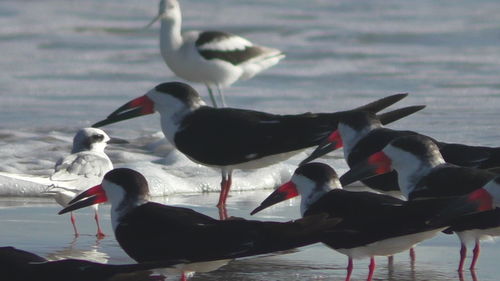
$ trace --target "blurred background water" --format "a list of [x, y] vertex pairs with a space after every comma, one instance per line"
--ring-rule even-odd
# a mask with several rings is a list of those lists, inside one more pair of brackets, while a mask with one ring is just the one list
[[[391, 126], [419, 131], [444, 141], [486, 145], [498, 145], [497, 115], [500, 104], [500, 3], [496, 1], [294, 1], [217, 1], [182, 1], [183, 29], [220, 30], [236, 33], [258, 43], [279, 48], [287, 54], [286, 60], [250, 80], [237, 83], [225, 90], [230, 106], [280, 113], [329, 112], [350, 108], [398, 91], [411, 93], [400, 105], [426, 104], [425, 110]], [[65, 154], [76, 130], [98, 121], [129, 99], [141, 95], [160, 82], [178, 80], [166, 66], [159, 53], [158, 24], [147, 30], [142, 28], [157, 12], [157, 1], [60, 1], [54, 0], [32, 1], [5, 1], [0, 1], [0, 65], [2, 72], [0, 79], [0, 151], [3, 156], [0, 162], [0, 171], [23, 174], [47, 174], [58, 157]], [[104, 128], [110, 135], [134, 140], [129, 147], [110, 147], [108, 151], [114, 163], [151, 162], [156, 156], [165, 157], [172, 149], [160, 140], [158, 115], [151, 115]], [[262, 174], [241, 184], [240, 189], [270, 187], [289, 175], [303, 154], [286, 165], [262, 172], [273, 175], [266, 184], [258, 184]], [[167, 193], [203, 189], [200, 183], [192, 187], [170, 189]], [[207, 94], [204, 85], [192, 84], [205, 98]], [[218, 189], [216, 174], [207, 189]], [[342, 160], [334, 163], [342, 171], [345, 167]], [[176, 162], [175, 156], [168, 164]]]
[[[434, 0], [413, 1], [389, 0], [385, 1], [357, 0], [330, 1], [266, 0], [251, 1], [235, 0], [182, 0], [183, 30], [221, 30], [241, 35], [256, 43], [281, 49], [288, 56], [277, 65], [250, 80], [238, 82], [225, 91], [229, 106], [279, 113], [326, 112], [348, 109], [396, 92], [409, 92], [410, 96], [399, 105], [426, 104], [427, 109], [390, 126], [419, 131], [444, 141], [497, 146], [500, 133], [498, 122], [500, 101], [500, 2], [493, 0], [464, 1]], [[8, 175], [49, 175], [57, 159], [69, 152], [73, 135], [79, 128], [87, 126], [103, 118], [124, 102], [143, 94], [158, 83], [178, 80], [166, 66], [159, 53], [158, 24], [147, 30], [142, 29], [157, 13], [158, 1], [106, 0], [38, 0], [34, 1], [4, 0], [0, 3], [0, 163], [0, 196], [38, 196], [41, 187]], [[156, 195], [217, 190], [220, 177], [217, 171], [196, 165], [174, 151], [170, 145], [162, 140], [157, 114], [103, 128], [111, 135], [128, 139], [130, 144], [123, 146], [110, 146], [107, 151], [116, 166], [129, 166], [146, 173]], [[286, 162], [263, 170], [235, 172], [235, 190], [271, 188], [288, 178], [298, 162], [304, 157], [303, 153]], [[338, 153], [326, 160], [342, 173], [346, 167]], [[203, 85], [192, 84], [206, 98], [208, 93]], [[261, 197], [250, 197], [252, 202]]]

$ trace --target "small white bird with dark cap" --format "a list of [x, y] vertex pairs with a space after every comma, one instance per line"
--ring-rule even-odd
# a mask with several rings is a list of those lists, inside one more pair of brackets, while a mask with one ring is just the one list
[[237, 81], [251, 78], [260, 72], [278, 63], [285, 56], [280, 50], [256, 45], [242, 37], [221, 31], [192, 31], [181, 34], [181, 13], [180, 6], [177, 0], [160, 0], [158, 16], [146, 27], [161, 19], [160, 40], [160, 50], [163, 58], [170, 69], [179, 77], [193, 82], [204, 83], [208, 90], [214, 107], [218, 107], [212, 89], [217, 89], [221, 99], [222, 106], [226, 106], [221, 87], [229, 86]]
[[[53, 173], [49, 178], [53, 183], [44, 193], [49, 194], [55, 199], [57, 203], [65, 208], [71, 200], [82, 191], [101, 182], [105, 174], [113, 168], [113, 164], [104, 151], [107, 144], [111, 139], [103, 130], [96, 128], [83, 128], [78, 131], [73, 140], [73, 145], [71, 154], [58, 160]], [[94, 206], [95, 213], [94, 217], [97, 225], [97, 236], [101, 237], [105, 236], [100, 227], [97, 205]], [[71, 212], [71, 220], [74, 230], [75, 236], [78, 236], [78, 231], [75, 224], [75, 217]]]

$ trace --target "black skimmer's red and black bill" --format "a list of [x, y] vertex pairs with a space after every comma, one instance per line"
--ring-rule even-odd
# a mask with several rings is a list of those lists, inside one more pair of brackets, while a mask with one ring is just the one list
[[[426, 198], [438, 198], [454, 196], [464, 196], [479, 189], [491, 180], [497, 175], [489, 171], [466, 167], [462, 167], [446, 163], [439, 151], [439, 147], [430, 138], [419, 135], [401, 137], [394, 139], [380, 151], [373, 154], [365, 161], [359, 163], [341, 177], [340, 181], [344, 184], [348, 184], [366, 177], [381, 174], [395, 170], [398, 174], [398, 183], [404, 196], [412, 200]], [[479, 255], [480, 241], [484, 236], [500, 236], [500, 208], [488, 211], [480, 212], [461, 219], [452, 225], [448, 231], [455, 231], [461, 240], [461, 256], [458, 270], [462, 272], [466, 251], [466, 244], [472, 240], [476, 242], [473, 259], [470, 270], [473, 270]]]
[[[70, 201], [78, 194], [84, 190], [101, 182], [105, 174], [113, 168], [113, 164], [104, 151], [108, 143], [122, 143], [125, 141], [118, 139], [111, 139], [103, 130], [95, 128], [83, 128], [78, 131], [74, 137], [71, 154], [63, 158], [59, 159], [55, 166], [55, 170], [49, 179], [54, 183], [43, 193], [52, 196], [60, 206], [66, 207]], [[104, 235], [99, 224], [99, 217], [96, 205], [94, 217], [97, 225], [97, 236], [103, 237]], [[71, 212], [71, 222], [73, 226], [75, 235], [78, 236], [78, 232], [75, 223], [75, 217]]]
[[180, 6], [177, 0], [160, 0], [158, 16], [146, 27], [152, 25], [156, 20], [161, 20], [160, 37], [160, 52], [167, 66], [179, 77], [192, 82], [204, 83], [208, 90], [214, 107], [218, 107], [213, 93], [214, 87], [218, 91], [223, 106], [225, 106], [225, 101], [220, 88], [229, 86], [239, 80], [246, 80], [277, 63], [286, 56], [279, 50], [272, 48], [256, 45], [244, 38], [233, 34], [217, 31], [192, 31], [181, 34], [181, 13]]
[[[294, 115], [278, 115], [256, 111], [232, 108], [215, 108], [206, 106], [196, 91], [187, 84], [178, 82], [171, 82], [158, 85], [146, 94], [125, 104], [109, 115], [106, 119], [96, 123], [92, 126], [98, 127], [158, 111], [161, 116], [161, 123], [163, 132], [167, 139], [179, 150], [195, 162], [208, 166], [221, 168], [222, 174], [221, 191], [218, 206], [223, 210], [232, 181], [232, 170], [237, 169], [252, 169], [264, 167], [283, 161], [309, 147], [316, 145], [337, 127], [337, 121], [346, 111], [331, 113], [309, 113]], [[378, 112], [403, 98], [408, 94], [396, 94], [354, 109]], [[408, 110], [402, 110], [399, 118], [403, 117], [422, 108], [412, 107]], [[397, 120], [395, 114], [387, 113], [378, 117], [382, 119]], [[222, 218], [226, 216], [222, 210], [221, 214]]]
[[[301, 199], [300, 210], [303, 217], [325, 213], [333, 217], [340, 218], [341, 222], [336, 227], [337, 231], [330, 234], [323, 242], [330, 247], [348, 256], [349, 260], [348, 271], [346, 280], [349, 280], [353, 267], [352, 259], [367, 257], [371, 259], [368, 281], [372, 278], [375, 267], [374, 256], [388, 256], [409, 249], [419, 242], [432, 237], [444, 229], [462, 215], [464, 208], [459, 208], [455, 214], [448, 212], [447, 221], [442, 220], [437, 223], [430, 223], [436, 214], [444, 210], [449, 210], [448, 205], [455, 202], [455, 198], [430, 199], [411, 201], [405, 201], [386, 195], [367, 192], [354, 192], [343, 190], [336, 173], [330, 166], [322, 163], [308, 163], [297, 168], [291, 180], [278, 188], [269, 196], [251, 213], [253, 214], [279, 202], [300, 195]], [[478, 206], [475, 202], [470, 202], [471, 208]]]
[[284, 223], [278, 222], [271, 222], [251, 221], [242, 219], [232, 220], [218, 220], [186, 208], [173, 207], [147, 201], [148, 187], [146, 179], [139, 173], [131, 169], [122, 168], [112, 170], [106, 174], [101, 185], [93, 187], [77, 196], [68, 207], [59, 212], [61, 214], [98, 203], [107, 201], [111, 202], [111, 220], [116, 239], [127, 254], [138, 262], [181, 260], [183, 264], [178, 267], [181, 272], [200, 271], [212, 271], [225, 264], [231, 259], [287, 250], [319, 242], [325, 234], [334, 229], [339, 219], [320, 215], [313, 217]]
[[153, 275], [151, 269], [164, 268], [172, 265], [176, 262], [163, 262], [161, 261], [136, 264], [125, 264], [117, 265], [105, 264], [76, 259], [65, 259], [54, 261], [49, 261], [44, 258], [29, 252], [17, 249], [13, 247], [0, 247], [0, 276], [1, 280], [12, 281], [33, 281], [37, 280], [50, 281], [101, 281], [112, 280], [116, 281], [125, 280], [135, 280], [139, 281], [154, 280], [164, 280], [163, 276]]
[[[382, 122], [374, 115], [368, 112], [352, 112], [339, 120], [338, 129], [331, 134], [303, 163], [310, 161], [343, 146], [344, 156], [349, 166], [351, 167], [359, 162], [364, 160], [369, 156], [385, 147], [389, 142], [396, 138], [404, 136], [418, 135], [419, 133], [407, 130], [395, 130], [383, 127]], [[496, 155], [500, 156], [500, 150], [496, 148], [442, 142], [432, 139], [438, 146], [441, 154], [446, 162], [460, 166], [486, 169], [491, 168], [500, 163]], [[365, 185], [378, 191], [387, 192], [399, 191], [396, 172], [387, 173], [362, 180]]]

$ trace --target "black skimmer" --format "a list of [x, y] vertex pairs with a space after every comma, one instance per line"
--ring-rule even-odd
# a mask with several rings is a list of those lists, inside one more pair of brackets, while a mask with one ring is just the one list
[[[58, 160], [55, 166], [55, 170], [49, 179], [54, 183], [43, 193], [52, 195], [58, 204], [64, 207], [78, 194], [84, 190], [101, 182], [105, 174], [113, 168], [113, 164], [104, 151], [108, 142], [120, 143], [124, 141], [117, 139], [111, 139], [103, 130], [95, 128], [83, 128], [78, 131], [74, 137], [71, 154]], [[103, 237], [104, 235], [99, 224], [99, 218], [97, 206], [94, 206], [95, 212], [94, 216], [97, 226], [97, 236]], [[71, 212], [71, 222], [73, 226], [75, 235], [78, 236], [78, 232], [75, 223], [75, 217]]]
[[[162, 130], [167, 139], [179, 150], [195, 162], [208, 166], [221, 168], [222, 176], [220, 197], [217, 205], [221, 210], [221, 219], [227, 216], [224, 206], [232, 181], [232, 170], [237, 169], [253, 169], [268, 166], [285, 160], [307, 148], [316, 145], [337, 127], [337, 121], [346, 111], [331, 113], [308, 113], [296, 115], [278, 115], [256, 111], [232, 108], [215, 108], [206, 106], [196, 91], [187, 84], [178, 82], [162, 83], [152, 89], [148, 93], [125, 104], [109, 115], [105, 120], [95, 123], [92, 127], [98, 127], [158, 111], [160, 113]], [[357, 110], [365, 110], [377, 112], [398, 101], [406, 96], [406, 94], [397, 94], [376, 101], [357, 108]], [[389, 113], [378, 116], [385, 122], [391, 122], [422, 109], [422, 107], [417, 106], [400, 109], [397, 114]]]
[[1, 280], [16, 281], [48, 280], [53, 281], [83, 281], [128, 280], [132, 277], [139, 278], [133, 280], [164, 280], [158, 276], [151, 276], [152, 269], [163, 268], [173, 265], [173, 262], [151, 262], [136, 264], [127, 264], [115, 265], [105, 264], [76, 259], [65, 259], [54, 261], [50, 261], [44, 258], [29, 252], [17, 249], [13, 247], [0, 247], [0, 276]]
[[[411, 131], [401, 131], [385, 128], [378, 118], [374, 115], [368, 112], [360, 111], [355, 111], [346, 114], [345, 118], [339, 119], [338, 129], [333, 132], [305, 159], [300, 164], [306, 163], [342, 147], [345, 160], [350, 167], [365, 159], [373, 153], [377, 152], [393, 139], [405, 135], [418, 134]], [[397, 183], [397, 175], [395, 171], [361, 180], [363, 184], [373, 189], [378, 191], [395, 195], [399, 195], [399, 187]]]
[[148, 187], [146, 179], [139, 173], [131, 169], [121, 168], [112, 170], [106, 174], [101, 184], [91, 188], [77, 196], [69, 206], [58, 213], [61, 214], [95, 204], [107, 201], [111, 202], [111, 220], [116, 239], [122, 248], [130, 257], [139, 262], [179, 260], [184, 261], [177, 267], [185, 279], [184, 272], [203, 271], [210, 271], [222, 266], [232, 259], [286, 250], [319, 242], [325, 233], [334, 229], [339, 220], [319, 215], [311, 218], [287, 222], [265, 222], [240, 219], [218, 220], [186, 208], [173, 207], [147, 201]]
[[[457, 217], [466, 211], [463, 205], [453, 214], [446, 206], [454, 202], [454, 198], [405, 201], [386, 195], [367, 192], [355, 192], [343, 190], [336, 173], [330, 166], [322, 163], [309, 163], [298, 167], [291, 180], [278, 188], [261, 203], [251, 214], [255, 213], [277, 203], [299, 195], [301, 196], [300, 211], [303, 217], [325, 213], [333, 217], [340, 218], [341, 222], [336, 227], [337, 231], [332, 233], [321, 242], [349, 257], [346, 281], [350, 279], [353, 267], [353, 259], [370, 257], [369, 273], [367, 280], [371, 280], [375, 267], [374, 256], [388, 256], [411, 248], [416, 244], [435, 235], [446, 228]], [[441, 220], [435, 224], [428, 223], [434, 218], [435, 214], [445, 210], [448, 210], [447, 221]], [[469, 211], [474, 209], [478, 204], [470, 203]]]
[[[430, 138], [420, 135], [398, 137], [393, 140], [380, 151], [373, 154], [363, 161], [354, 166], [345, 174], [341, 178], [341, 183], [346, 185], [360, 179], [389, 172], [395, 170], [398, 175], [398, 183], [403, 195], [410, 200], [418, 200], [424, 198], [440, 198], [454, 196], [464, 196], [479, 189], [497, 175], [489, 171], [466, 167], [462, 167], [446, 163], [439, 151], [439, 147]], [[454, 223], [447, 232], [455, 231], [461, 240], [460, 260], [458, 270], [462, 272], [467, 249], [466, 244], [471, 240], [475, 241], [475, 246], [473, 258], [470, 269], [474, 270], [480, 251], [480, 241], [483, 237], [500, 235], [500, 209], [495, 209], [470, 215]]]
[[260, 72], [278, 63], [285, 56], [280, 50], [272, 48], [256, 45], [244, 38], [233, 34], [217, 31], [192, 31], [181, 34], [181, 13], [180, 6], [177, 0], [160, 0], [158, 15], [146, 26], [148, 27], [158, 20], [161, 20], [160, 37], [160, 49], [162, 57], [169, 68], [179, 77], [186, 80], [205, 84], [209, 92], [214, 107], [218, 107], [212, 89], [217, 89], [224, 107], [225, 101], [221, 89], [234, 83], [239, 80], [249, 79]]
[[[347, 163], [351, 167], [364, 160], [369, 156], [385, 147], [391, 141], [398, 137], [414, 135], [418, 135], [419, 133], [407, 130], [396, 130], [385, 128], [378, 118], [374, 115], [368, 112], [357, 111], [349, 113], [344, 117], [339, 120], [338, 128], [314, 150], [309, 157], [302, 161], [302, 164], [310, 161], [337, 149], [343, 147], [344, 156]], [[500, 148], [468, 145], [442, 142], [432, 139], [438, 146], [441, 154], [446, 162], [460, 166], [487, 169], [500, 165]], [[364, 179], [361, 181], [367, 186], [378, 191], [385, 192], [399, 192], [396, 172], [394, 171], [388, 173]]]

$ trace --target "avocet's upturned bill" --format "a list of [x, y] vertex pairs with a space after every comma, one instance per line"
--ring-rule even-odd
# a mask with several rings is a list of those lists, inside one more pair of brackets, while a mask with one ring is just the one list
[[337, 218], [328, 218], [325, 214], [288, 222], [271, 222], [251, 221], [243, 219], [218, 220], [186, 208], [173, 207], [147, 201], [149, 191], [146, 179], [138, 172], [125, 168], [111, 170], [106, 174], [101, 184], [91, 188], [76, 197], [60, 214], [107, 201], [111, 202], [111, 220], [116, 239], [124, 251], [137, 262], [172, 261], [183, 261], [176, 266], [181, 273], [197, 271], [204, 272], [214, 270], [224, 265], [232, 259], [287, 250], [319, 242], [325, 233], [334, 230], [339, 221]]
[[249, 79], [258, 73], [278, 63], [285, 56], [280, 50], [256, 45], [244, 38], [224, 32], [216, 31], [192, 31], [181, 34], [181, 13], [180, 6], [177, 0], [160, 0], [158, 16], [146, 27], [152, 25], [156, 20], [161, 20], [160, 39], [160, 48], [161, 54], [167, 65], [178, 77], [194, 82], [204, 83], [208, 90], [214, 107], [218, 107], [212, 89], [217, 89], [224, 107], [225, 101], [220, 87], [228, 86], [239, 80]]
[[[180, 82], [170, 82], [161, 84], [152, 89], [148, 93], [125, 104], [109, 115], [106, 119], [96, 123], [92, 126], [98, 127], [158, 111], [160, 114], [162, 130], [167, 139], [179, 150], [192, 160], [203, 165], [221, 168], [222, 174], [221, 190], [218, 206], [224, 206], [232, 181], [232, 170], [237, 169], [251, 169], [265, 167], [285, 160], [306, 148], [317, 145], [332, 131], [336, 129], [338, 118], [344, 115], [346, 111], [342, 111], [331, 113], [309, 113], [294, 115], [279, 115], [256, 111], [232, 108], [215, 108], [206, 106], [196, 91], [188, 85]], [[396, 94], [354, 109], [377, 112], [404, 98], [407, 94]], [[379, 115], [380, 119], [392, 121], [396, 120], [421, 109], [421, 107], [409, 107], [410, 110], [402, 110], [395, 114], [389, 113]]]
[[[101, 182], [105, 174], [113, 168], [112, 162], [106, 154], [104, 150], [108, 142], [121, 142], [121, 140], [112, 140], [103, 130], [95, 128], [83, 128], [78, 131], [73, 140], [73, 145], [71, 154], [63, 158], [59, 159], [55, 166], [55, 172], [49, 177], [53, 184], [43, 193], [52, 195], [58, 204], [64, 207], [67, 207], [69, 201], [82, 191]], [[94, 217], [97, 225], [97, 236], [103, 237], [104, 235], [100, 227], [98, 211], [96, 205]], [[71, 213], [71, 222], [73, 226], [75, 235], [79, 235], [78, 234], [73, 213]]]
[[[342, 219], [334, 231], [321, 242], [349, 257], [346, 280], [349, 281], [353, 268], [353, 259], [364, 258], [371, 258], [367, 280], [371, 280], [375, 267], [374, 256], [389, 256], [411, 248], [416, 244], [435, 235], [447, 227], [457, 218], [475, 208], [477, 204], [472, 202], [451, 210], [447, 206], [456, 202], [456, 198], [434, 199], [411, 201], [404, 201], [391, 196], [367, 192], [353, 192], [343, 190], [336, 173], [330, 166], [322, 163], [309, 163], [297, 168], [291, 180], [278, 188], [261, 203], [252, 213], [253, 214], [277, 203], [299, 195], [301, 196], [300, 210], [303, 217], [320, 214], [328, 214], [332, 217]], [[447, 218], [435, 223], [430, 223], [436, 214], [446, 209], [448, 210]], [[465, 205], [471, 206], [467, 211]]]
[[[399, 137], [393, 140], [380, 151], [373, 154], [364, 161], [360, 162], [340, 178], [341, 184], [348, 184], [354, 181], [395, 170], [398, 175], [398, 183], [403, 195], [411, 200], [420, 200], [424, 198], [438, 198], [454, 196], [465, 196], [481, 188], [498, 175], [490, 171], [453, 165], [445, 162], [439, 150], [438, 145], [434, 143], [432, 139], [421, 135]], [[466, 246], [469, 241], [475, 241], [475, 247], [473, 253], [473, 260], [469, 269], [474, 270], [480, 251], [480, 240], [489, 236], [500, 236], [500, 208], [474, 213], [454, 223], [446, 232], [456, 232], [461, 241], [460, 259], [458, 270], [462, 272], [466, 254]]]

